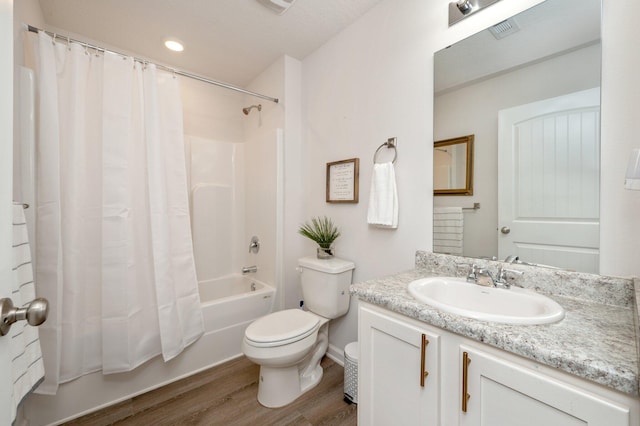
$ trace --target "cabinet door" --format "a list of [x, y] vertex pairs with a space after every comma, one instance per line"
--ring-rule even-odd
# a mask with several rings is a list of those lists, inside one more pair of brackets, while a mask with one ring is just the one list
[[[382, 313], [375, 308], [361, 307], [359, 311], [359, 330], [360, 352], [358, 375], [359, 386], [358, 393], [358, 423], [362, 425], [439, 425], [439, 390], [440, 386], [439, 359], [440, 338], [439, 334], [427, 330], [418, 323], [397, 317], [391, 313]], [[423, 376], [425, 381], [420, 384]], [[425, 378], [424, 372], [428, 372]]]
[[[581, 425], [598, 426], [628, 426], [630, 421], [629, 409], [576, 387], [539, 374], [476, 349], [462, 345], [459, 350], [461, 380], [459, 398], [460, 426], [538, 426], [542, 425], [565, 426]], [[468, 396], [466, 413], [462, 411], [462, 403], [464, 382], [463, 365], [464, 352], [468, 355], [467, 374], [467, 390]]]

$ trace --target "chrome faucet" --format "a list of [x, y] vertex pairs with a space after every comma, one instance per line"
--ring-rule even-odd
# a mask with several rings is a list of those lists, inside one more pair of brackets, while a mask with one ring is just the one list
[[242, 274], [244, 275], [249, 273], [253, 273], [257, 272], [257, 266], [253, 265], [255, 266], [242, 267]]
[[504, 262], [509, 263], [517, 263], [519, 259], [519, 256], [515, 255], [509, 255], [505, 258]]
[[477, 269], [478, 269], [477, 265], [473, 264], [472, 263], [469, 273], [466, 278], [466, 281], [469, 282], [477, 283]]
[[[524, 272], [515, 270], [507, 269], [500, 266], [498, 270], [498, 278], [494, 286], [505, 289], [510, 289], [512, 285], [517, 285], [508, 281], [508, 274], [511, 274], [517, 277], [520, 277], [524, 275]], [[520, 287], [519, 285], [516, 286]]]
[[483, 286], [495, 286], [495, 281], [492, 275], [488, 269], [478, 267], [477, 265], [473, 264], [471, 268], [470, 272], [467, 277], [467, 281]]
[[476, 284], [487, 287], [496, 287], [496, 281], [488, 269], [481, 268], [476, 271]]
[[507, 269], [500, 266], [495, 277], [491, 273], [488, 269], [478, 267], [477, 265], [473, 264], [466, 280], [482, 286], [484, 286], [505, 289], [510, 289], [513, 283], [508, 281], [508, 275], [510, 274], [519, 277], [525, 274], [524, 272], [515, 270]]

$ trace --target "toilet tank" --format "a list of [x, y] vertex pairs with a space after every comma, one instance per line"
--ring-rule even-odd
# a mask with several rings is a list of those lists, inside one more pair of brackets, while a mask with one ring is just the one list
[[352, 279], [352, 274], [355, 264], [349, 261], [337, 258], [321, 259], [309, 256], [298, 260], [301, 273], [301, 283], [304, 302], [307, 308], [312, 312], [329, 319], [337, 318], [347, 313], [350, 299], [349, 289]]

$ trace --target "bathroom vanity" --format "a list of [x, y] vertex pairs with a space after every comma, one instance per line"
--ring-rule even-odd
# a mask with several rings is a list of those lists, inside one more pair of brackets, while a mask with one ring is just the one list
[[519, 266], [525, 273], [522, 284], [552, 298], [565, 309], [565, 318], [557, 323], [542, 325], [514, 325], [480, 321], [444, 312], [416, 300], [406, 289], [411, 281], [430, 276], [459, 276], [472, 263], [483, 262], [482, 267], [497, 267], [501, 263], [418, 252], [415, 270], [384, 278], [351, 285], [351, 293], [359, 298], [359, 424], [492, 425], [568, 425], [581, 424], [611, 426], [640, 424], [640, 401], [638, 390], [637, 308], [632, 280]]

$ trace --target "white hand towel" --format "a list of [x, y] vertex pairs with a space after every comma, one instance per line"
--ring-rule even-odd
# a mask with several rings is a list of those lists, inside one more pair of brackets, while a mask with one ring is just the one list
[[[14, 422], [18, 406], [23, 399], [44, 380], [44, 368], [38, 331], [36, 327], [28, 325], [27, 321], [20, 321], [13, 324], [7, 336], [11, 339], [10, 344], [12, 355], [12, 363], [11, 367], [13, 380], [12, 405], [12, 418]], [[35, 290], [26, 222], [22, 204], [14, 204], [13, 209], [13, 273], [14, 277], [11, 297], [15, 306], [20, 307], [35, 299]]]
[[386, 163], [374, 163], [372, 176], [367, 219], [369, 224], [384, 227], [393, 228], [397, 228], [398, 224], [398, 200], [394, 167], [392, 162]]
[[462, 209], [463, 208], [454, 206], [455, 207], [434, 207], [434, 214], [449, 214], [454, 213], [458, 215], [462, 215]]
[[463, 241], [463, 232], [464, 228], [462, 207], [434, 207], [433, 222], [433, 252], [440, 253], [458, 255], [462, 255], [464, 246]]

